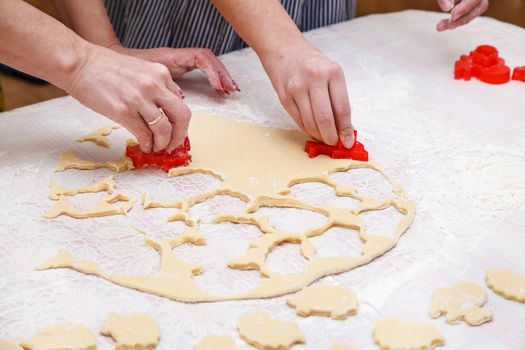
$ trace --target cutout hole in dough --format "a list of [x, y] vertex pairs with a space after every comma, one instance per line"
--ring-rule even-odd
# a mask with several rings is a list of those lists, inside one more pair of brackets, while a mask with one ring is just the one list
[[228, 263], [236, 258], [246, 254], [250, 243], [258, 239], [262, 234], [256, 226], [244, 224], [221, 223], [212, 225], [204, 224], [199, 225], [199, 230], [206, 237], [207, 245], [200, 246], [196, 246], [189, 244], [182, 245], [174, 249], [178, 257], [190, 263], [202, 266], [205, 271], [200, 275], [193, 277], [193, 279], [198, 288], [211, 294], [218, 295], [229, 295], [252, 290], [260, 283], [260, 273], [257, 271], [235, 270], [228, 267]]
[[189, 210], [190, 216], [196, 220], [201, 220], [206, 222], [210, 222], [215, 218], [220, 215], [235, 213], [243, 211], [247, 208], [247, 203], [236, 197], [228, 195], [217, 195], [194, 205]]
[[351, 187], [357, 189], [359, 196], [372, 197], [378, 199], [382, 199], [391, 198], [393, 190], [392, 186], [385, 176], [379, 172], [369, 168], [356, 168], [358, 169], [353, 169], [343, 172], [335, 172], [329, 176], [338, 183], [346, 187]]
[[301, 253], [300, 244], [290, 243], [282, 243], [274, 249], [267, 255], [265, 263], [267, 269], [273, 272], [281, 274], [303, 274], [308, 263]]
[[292, 195], [304, 203], [322, 207], [332, 207], [344, 209], [353, 209], [358, 205], [359, 201], [356, 199], [349, 197], [341, 196], [337, 196], [333, 188], [325, 184], [317, 182], [309, 182], [307, 183], [302, 183], [292, 186], [291, 189]]
[[212, 176], [203, 174], [191, 174], [174, 177], [167, 177], [160, 174], [159, 170], [143, 169], [145, 170], [137, 170], [116, 174], [115, 178], [118, 184], [118, 188], [123, 191], [135, 191], [141, 193], [140, 199], [146, 188], [148, 193], [155, 201], [164, 202], [170, 202], [181, 201], [199, 194], [217, 189], [220, 184], [219, 180]]
[[310, 210], [291, 208], [260, 208], [257, 212], [257, 216], [266, 216], [271, 224], [280, 231], [287, 233], [302, 233], [311, 229], [323, 226], [328, 222], [328, 218], [321, 214]]
[[377, 210], [364, 212], [359, 215], [364, 221], [365, 232], [367, 235], [380, 236], [392, 238], [395, 238], [397, 226], [404, 215], [399, 212], [395, 207], [391, 206], [387, 208], [382, 210]]
[[333, 227], [326, 231], [322, 235], [310, 238], [310, 240], [315, 247], [317, 257], [325, 258], [334, 257], [358, 257], [362, 255], [363, 242], [361, 240], [357, 231], [339, 227]]

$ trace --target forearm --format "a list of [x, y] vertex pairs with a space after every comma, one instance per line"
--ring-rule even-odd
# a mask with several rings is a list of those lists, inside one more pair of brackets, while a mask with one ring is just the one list
[[245, 0], [241, 1], [235, 0], [212, 0], [212, 2], [223, 16], [234, 28], [240, 35], [256, 52], [260, 57], [268, 55], [277, 56], [282, 54], [291, 47], [302, 48], [312, 48], [313, 46], [306, 40], [279, 1], [275, 0]]
[[0, 5], [0, 62], [48, 81], [57, 86], [68, 91], [76, 73], [88, 55], [90, 44], [85, 41], [59, 22], [20, 0], [1, 0]]
[[63, 23], [75, 31], [79, 35], [88, 41], [101, 46], [108, 47], [112, 47], [120, 44], [111, 24], [102, 0], [52, 0], [56, 8]]

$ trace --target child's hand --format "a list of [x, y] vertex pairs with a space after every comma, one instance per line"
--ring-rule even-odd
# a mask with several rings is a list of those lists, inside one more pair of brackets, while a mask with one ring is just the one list
[[451, 19], [445, 19], [439, 22], [436, 28], [439, 31], [451, 30], [463, 25], [470, 23], [472, 20], [481, 15], [488, 9], [489, 4], [489, 0], [437, 0], [439, 5], [443, 11], [447, 12], [451, 11]]

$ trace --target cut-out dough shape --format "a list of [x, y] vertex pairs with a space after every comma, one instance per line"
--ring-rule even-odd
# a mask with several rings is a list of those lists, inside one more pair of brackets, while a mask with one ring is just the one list
[[86, 186], [71, 190], [64, 187], [52, 181], [50, 183], [51, 192], [49, 196], [50, 200], [58, 200], [64, 196], [74, 196], [78, 194], [88, 193], [92, 193], [105, 192], [111, 194], [115, 192], [115, 187], [116, 183], [113, 176], [107, 178], [95, 183]]
[[456, 324], [463, 320], [469, 325], [476, 326], [492, 320], [492, 312], [481, 307], [486, 303], [487, 295], [484, 289], [478, 284], [471, 282], [462, 282], [450, 288], [440, 288], [433, 292], [430, 314], [432, 318], [437, 318], [444, 315], [448, 324]]
[[91, 133], [77, 139], [77, 142], [92, 142], [99, 146], [110, 149], [111, 145], [107, 137], [111, 134], [113, 130], [119, 129], [120, 125], [109, 125], [100, 128]]
[[226, 336], [220, 336], [210, 335], [203, 339], [195, 346], [194, 350], [240, 350], [235, 344], [233, 338]]
[[40, 329], [32, 338], [21, 342], [22, 347], [27, 350], [52, 350], [63, 349], [86, 350], [94, 350], [97, 348], [96, 343], [96, 339], [92, 332], [84, 325], [71, 323], [62, 323], [50, 326]]
[[374, 340], [382, 350], [430, 350], [445, 343], [445, 339], [431, 323], [414, 323], [408, 322], [395, 318], [387, 318], [376, 323], [374, 330]]
[[499, 270], [493, 269], [488, 271], [487, 272], [486, 280], [489, 288], [499, 295], [506, 299], [523, 303], [525, 303], [525, 275], [517, 274], [507, 269], [501, 269]]
[[1, 340], [0, 341], [0, 350], [24, 350], [18, 343], [9, 341]]
[[261, 350], [284, 350], [288, 349], [295, 344], [304, 343], [305, 339], [303, 335], [296, 324], [292, 322], [285, 322], [273, 319], [266, 312], [259, 312], [257, 313], [244, 315], [240, 320], [238, 326], [238, 331], [241, 338], [249, 344]]
[[329, 349], [332, 350], [358, 350], [355, 348], [350, 346], [337, 344], [335, 344]]
[[[260, 284], [253, 289], [239, 294], [217, 296], [208, 294], [197, 287], [192, 278], [198, 272], [188, 267], [193, 265], [180, 260], [169, 248], [170, 243], [157, 243], [164, 248], [158, 249], [164, 267], [158, 274], [133, 276], [111, 276], [99, 270], [95, 274], [122, 286], [180, 301], [191, 302], [203, 302], [273, 297], [298, 291], [320, 278], [344, 272], [368, 263], [393, 248], [413, 221], [415, 214], [415, 203], [406, 197], [403, 188], [384, 175], [383, 171], [375, 164], [322, 157], [310, 159], [303, 150], [304, 138], [298, 131], [278, 130], [206, 115], [197, 114], [191, 118], [190, 137], [195, 145], [192, 151], [195, 161], [189, 167], [172, 169], [171, 176], [198, 173], [213, 174], [222, 181], [220, 189], [199, 194], [181, 201], [169, 203], [156, 202], [146, 194], [143, 199], [143, 207], [164, 207], [180, 209], [182, 215], [186, 215], [192, 206], [215, 196], [224, 194], [236, 197], [249, 203], [245, 212], [217, 217], [215, 222], [249, 223], [258, 227], [264, 234], [250, 245], [246, 255], [235, 259], [228, 264], [230, 268], [244, 270], [258, 270], [262, 276]], [[273, 228], [265, 218], [256, 217], [252, 214], [262, 207], [292, 208], [310, 210], [328, 217], [326, 225], [298, 234], [287, 234]], [[357, 257], [316, 257], [314, 246], [308, 238], [321, 235], [334, 225], [357, 230], [363, 245], [362, 255]], [[359, 195], [356, 190], [341, 186], [327, 175], [331, 173], [348, 171], [361, 168], [367, 168], [380, 173], [390, 182], [393, 188], [392, 198], [384, 199], [366, 198]], [[359, 205], [353, 209], [314, 206], [302, 202], [291, 196], [290, 186], [306, 182], [321, 182], [333, 187], [338, 196], [348, 196], [359, 200]], [[289, 273], [285, 274], [276, 273], [265, 267], [266, 256], [279, 245], [287, 242], [301, 244], [301, 252], [308, 261], [304, 274]], [[403, 216], [396, 228], [394, 237], [368, 235], [359, 214], [367, 211], [387, 209], [394, 206]], [[62, 267], [84, 272], [79, 268], [84, 262], [64, 252], [41, 265], [40, 269]], [[217, 169], [217, 173], [207, 168]]]
[[297, 314], [304, 317], [314, 315], [330, 317], [334, 319], [345, 319], [352, 315], [356, 314], [358, 305], [357, 299], [354, 292], [344, 287], [332, 285], [314, 285], [305, 288], [299, 292], [287, 298], [287, 304], [296, 309]]
[[98, 162], [87, 160], [82, 159], [77, 156], [74, 150], [68, 150], [61, 155], [58, 162], [56, 170], [58, 172], [64, 171], [68, 169], [91, 170], [102, 168], [106, 168], [112, 171], [119, 173], [127, 171], [133, 169], [133, 164], [131, 160], [125, 156], [120, 159], [103, 162]]
[[153, 319], [146, 315], [138, 314], [122, 315], [111, 313], [101, 330], [101, 334], [112, 337], [116, 341], [115, 348], [118, 350], [150, 350], [155, 348], [160, 338], [160, 330], [157, 324]]

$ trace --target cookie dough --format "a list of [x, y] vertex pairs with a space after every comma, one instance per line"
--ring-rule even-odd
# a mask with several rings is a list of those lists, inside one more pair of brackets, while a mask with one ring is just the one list
[[352, 315], [356, 314], [358, 305], [356, 296], [354, 292], [344, 287], [333, 285], [314, 285], [305, 288], [299, 292], [287, 298], [287, 304], [296, 309], [297, 314], [304, 317], [314, 315], [330, 317], [334, 319], [345, 319]]
[[[220, 188], [181, 200], [168, 203], [156, 202], [147, 194], [143, 199], [144, 208], [165, 207], [181, 209], [176, 215], [186, 222], [192, 206], [219, 195], [235, 196], [247, 203], [247, 209], [239, 213], [218, 216], [213, 222], [249, 223], [257, 227], [262, 231], [261, 237], [250, 243], [245, 256], [233, 257], [228, 266], [233, 269], [259, 271], [262, 277], [260, 284], [251, 290], [238, 294], [217, 296], [209, 294], [199, 289], [193, 281], [193, 276], [202, 271], [178, 258], [169, 248], [171, 241], [157, 242], [158, 250], [166, 268], [152, 275], [112, 276], [101, 272], [97, 275], [119, 285], [179, 301], [192, 302], [205, 302], [225, 300], [255, 299], [282, 295], [298, 291], [320, 278], [344, 272], [368, 263], [393, 248], [410, 225], [415, 215], [415, 204], [406, 195], [403, 188], [384, 175], [383, 171], [375, 164], [322, 157], [310, 159], [303, 150], [305, 138], [298, 131], [278, 130], [208, 115], [195, 114], [190, 127], [190, 138], [193, 142], [192, 154], [195, 160], [189, 167], [172, 169], [169, 176], [197, 173], [214, 174], [221, 182]], [[317, 257], [310, 238], [324, 234], [329, 228], [338, 226], [355, 230], [363, 243], [362, 255], [355, 257]], [[271, 225], [267, 218], [255, 215], [259, 209], [265, 207], [305, 209], [325, 215], [327, 223], [304, 232], [291, 234], [280, 231]], [[379, 199], [363, 197], [357, 190], [337, 184], [328, 174], [350, 171], [365, 168], [381, 173], [392, 186], [391, 197]], [[360, 202], [355, 209], [316, 206], [302, 202], [291, 195], [291, 186], [307, 182], [320, 182], [333, 187], [337, 195], [352, 197]], [[271, 270], [264, 264], [268, 254], [282, 243], [300, 244], [302, 254], [308, 261], [303, 274], [292, 273], [282, 274]], [[396, 228], [394, 237], [369, 235], [360, 214], [367, 211], [382, 210], [394, 207], [403, 216]], [[60, 267], [76, 269], [80, 260], [69, 255], [59, 264], [55, 264], [57, 257], [40, 265], [42, 269]], [[198, 223], [187, 225], [198, 233]]]
[[50, 350], [63, 349], [86, 350], [93, 350], [97, 349], [95, 336], [91, 332], [86, 326], [80, 324], [68, 323], [62, 323], [50, 326], [40, 329], [32, 338], [21, 342], [22, 347], [27, 350]]
[[56, 171], [59, 172], [64, 171], [68, 169], [91, 170], [102, 168], [106, 168], [112, 171], [119, 173], [124, 172], [130, 170], [134, 168], [131, 159], [124, 156], [123, 158], [115, 160], [103, 162], [98, 162], [87, 160], [82, 159], [77, 156], [74, 150], [68, 150], [60, 156], [59, 161], [57, 165]]
[[220, 336], [210, 335], [203, 339], [195, 346], [194, 350], [240, 350], [235, 344], [233, 338], [226, 336]]
[[93, 132], [77, 139], [77, 142], [92, 142], [99, 146], [107, 148], [112, 147], [107, 137], [112, 133], [112, 131], [117, 129], [121, 126], [117, 125], [109, 125], [100, 128]]
[[335, 344], [329, 349], [332, 350], [357, 350], [356, 348], [349, 346], [337, 344]]
[[476, 326], [492, 320], [492, 312], [482, 307], [486, 302], [487, 295], [483, 288], [478, 284], [471, 282], [462, 282], [450, 288], [439, 288], [433, 293], [430, 314], [432, 318], [437, 318], [444, 315], [448, 324], [456, 324], [463, 320], [469, 325]]
[[296, 344], [305, 342], [305, 338], [295, 323], [291, 322], [285, 322], [273, 319], [266, 312], [259, 312], [257, 313], [244, 315], [240, 320], [238, 326], [238, 331], [241, 338], [249, 344], [261, 350], [285, 350]]
[[507, 269], [501, 269], [499, 270], [493, 269], [488, 271], [487, 272], [486, 279], [488, 287], [496, 293], [506, 299], [523, 303], [525, 303], [525, 275], [517, 274]]
[[107, 194], [111, 194], [115, 192], [115, 185], [116, 185], [113, 175], [107, 178], [93, 184], [82, 187], [75, 189], [67, 189], [51, 180], [50, 184], [51, 192], [49, 196], [50, 200], [58, 200], [64, 196], [74, 196], [78, 194], [87, 193], [91, 193], [106, 192]]
[[112, 337], [116, 341], [115, 348], [118, 350], [150, 350], [155, 348], [160, 338], [160, 329], [154, 320], [148, 316], [140, 314], [120, 315], [115, 313], [111, 313], [101, 329], [101, 334]]
[[374, 330], [374, 340], [382, 350], [430, 350], [445, 343], [445, 339], [431, 323], [414, 323], [408, 322], [395, 318], [387, 318], [376, 323]]
[[23, 350], [23, 348], [17, 343], [9, 341], [1, 340], [0, 341], [0, 350]]

